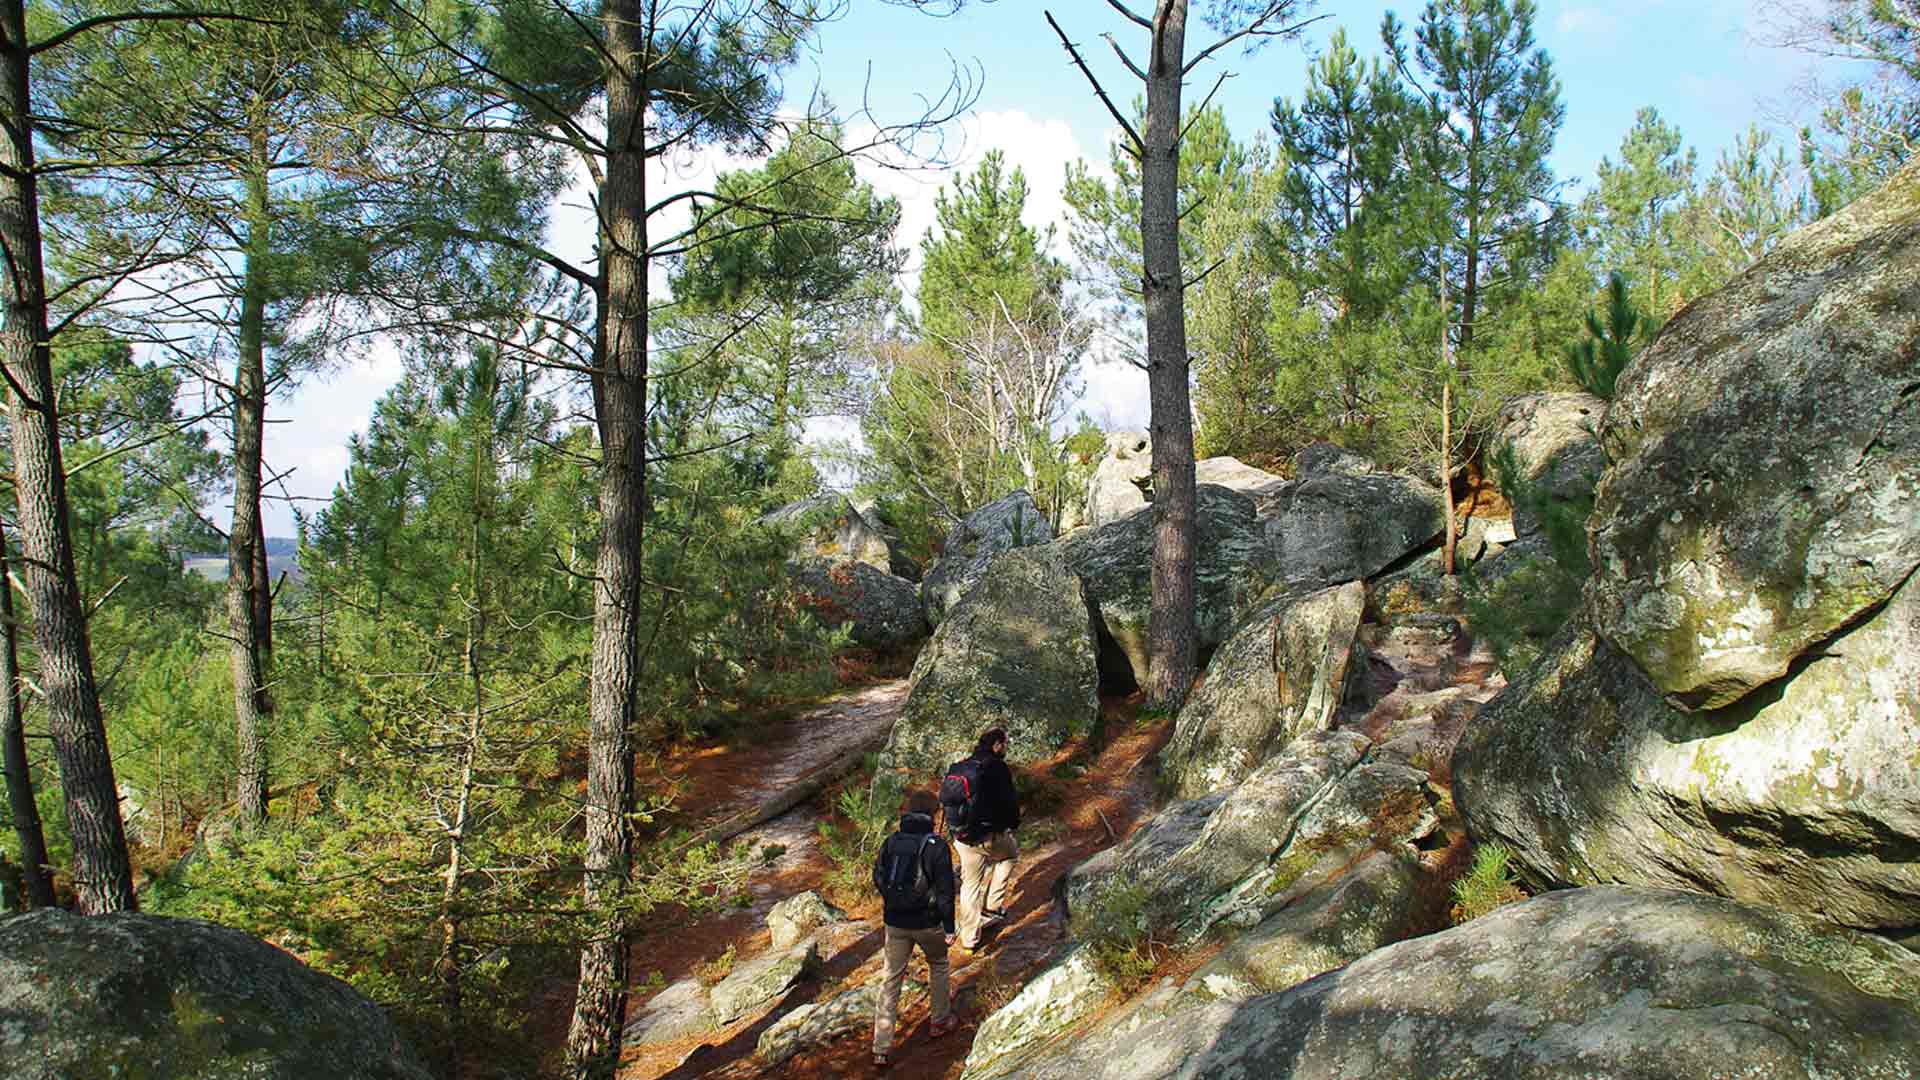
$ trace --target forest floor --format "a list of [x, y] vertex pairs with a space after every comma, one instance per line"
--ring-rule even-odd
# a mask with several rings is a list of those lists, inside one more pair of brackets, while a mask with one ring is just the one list
[[[1007, 923], [975, 954], [954, 953], [952, 984], [960, 1029], [939, 1040], [929, 1040], [927, 996], [903, 998], [891, 1075], [911, 1078], [958, 1077], [979, 1023], [1046, 965], [1066, 939], [1052, 900], [1053, 885], [1067, 869], [1127, 834], [1152, 805], [1155, 754], [1171, 733], [1171, 720], [1139, 726], [1133, 700], [1103, 699], [1103, 724], [1094, 737], [1068, 744], [1055, 757], [1020, 769], [1025, 816]], [[855, 920], [857, 940], [829, 956], [823, 968], [771, 1007], [697, 1039], [629, 1050], [620, 1070], [622, 1080], [846, 1077], [872, 1074], [869, 1029], [768, 1068], [753, 1057], [760, 1033], [795, 1006], [825, 999], [879, 977], [881, 939], [879, 901], [864, 889], [833, 888], [834, 867], [819, 838], [821, 824], [837, 820], [834, 796], [846, 785], [867, 783], [863, 772], [743, 836], [778, 855], [753, 870], [747, 885], [749, 904], [644, 936], [633, 947], [631, 968], [637, 985], [628, 1017], [638, 1016], [651, 992], [716, 962], [731, 948], [737, 964], [771, 947], [764, 916], [774, 903], [809, 889], [819, 891]], [[905, 699], [907, 682], [901, 678], [843, 694], [820, 708], [770, 728], [750, 744], [704, 749], [661, 764], [661, 778], [678, 785], [680, 805], [711, 807], [701, 821], [720, 820], [761, 800], [891, 728]], [[908, 977], [925, 980], [924, 960], [917, 953]]]

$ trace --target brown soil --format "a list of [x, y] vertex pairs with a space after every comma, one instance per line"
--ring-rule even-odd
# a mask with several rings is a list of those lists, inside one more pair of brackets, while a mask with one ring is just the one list
[[[1116, 734], [1104, 743], [1078, 742], [1025, 770], [1031, 802], [1059, 804], [1048, 817], [1029, 811], [1009, 907], [1010, 921], [974, 956], [954, 949], [953, 994], [961, 1028], [938, 1040], [928, 1038], [928, 998], [903, 1000], [891, 1075], [911, 1078], [959, 1076], [978, 1024], [1048, 963], [1065, 939], [1052, 902], [1052, 886], [1067, 869], [1127, 834], [1152, 804], [1154, 756], [1172, 732], [1171, 721], [1136, 729], [1134, 701], [1104, 700], [1105, 730]], [[847, 1077], [872, 1074], [869, 1031], [853, 1034], [769, 1070], [752, 1057], [759, 1037], [775, 1020], [800, 1004], [824, 999], [878, 976], [880, 939], [878, 901], [868, 898], [848, 911], [871, 928], [777, 1006], [700, 1039], [628, 1053], [620, 1073], [623, 1080]], [[769, 945], [763, 916], [774, 901], [820, 886], [830, 868], [819, 847], [808, 840], [798, 855], [791, 846], [769, 873], [756, 873], [750, 884], [753, 905], [637, 942], [633, 955], [636, 983], [658, 969], [667, 984], [692, 972], [733, 944], [741, 962]], [[736, 803], [746, 797], [742, 787], [755, 777], [804, 776], [801, 760], [831, 760], [822, 744], [843, 742], [840, 735], [787, 741], [809, 727], [737, 753], [694, 754], [672, 766], [684, 785], [681, 805], [715, 805], [717, 817], [728, 801], [706, 802], [701, 795], [734, 792]], [[794, 838], [798, 819], [809, 836], [826, 812], [816, 801], [749, 835], [760, 841], [762, 831]], [[886, 708], [897, 712], [905, 685], [890, 684], [870, 690], [874, 723]], [[914, 960], [915, 977], [925, 979], [923, 960]]]

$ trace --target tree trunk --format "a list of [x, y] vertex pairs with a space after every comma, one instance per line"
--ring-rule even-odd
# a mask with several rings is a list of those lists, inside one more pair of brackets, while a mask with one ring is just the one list
[[248, 236], [244, 265], [238, 347], [232, 391], [232, 432], [234, 471], [233, 515], [230, 528], [227, 592], [229, 646], [236, 722], [237, 799], [240, 828], [247, 829], [266, 820], [268, 807], [268, 768], [265, 729], [272, 713], [266, 690], [268, 651], [266, 636], [271, 600], [265, 577], [264, 541], [261, 524], [261, 485], [265, 403], [264, 359], [268, 261], [271, 243], [264, 128], [255, 126], [252, 164], [246, 179]]
[[0, 95], [0, 122], [5, 129], [0, 145], [0, 249], [5, 251], [4, 319], [0, 319], [0, 359], [10, 391], [23, 574], [40, 655], [40, 675], [74, 851], [73, 872], [81, 913], [100, 914], [137, 908], [114, 775], [91, 662], [86, 615], [76, 580], [50, 354], [30, 110], [28, 41], [22, 0], [0, 0]]
[[12, 601], [11, 570], [4, 531], [0, 531], [0, 640], [0, 679], [5, 679], [4, 698], [0, 698], [0, 749], [3, 753], [8, 800], [20, 854], [25, 897], [32, 908], [54, 907], [55, 899], [43, 828], [35, 798], [24, 733], [24, 706], [18, 662], [18, 626]]
[[1440, 342], [1442, 389], [1440, 410], [1441, 430], [1439, 446], [1439, 479], [1442, 490], [1445, 519], [1445, 533], [1443, 543], [1443, 575], [1454, 575], [1457, 534], [1451, 478], [1452, 474], [1451, 416], [1454, 358], [1450, 343], [1447, 322], [1448, 300], [1444, 270], [1444, 248], [1442, 259], [1443, 272], [1440, 284], [1441, 338]]
[[1154, 533], [1151, 580], [1149, 701], [1162, 708], [1177, 709], [1192, 685], [1196, 659], [1193, 570], [1196, 499], [1194, 453], [1177, 202], [1186, 0], [1160, 0], [1154, 21], [1151, 57], [1147, 72], [1147, 103], [1141, 171], [1141, 228], [1152, 442]]
[[570, 1075], [584, 1080], [610, 1080], [616, 1072], [628, 998], [625, 897], [631, 871], [635, 694], [639, 652], [639, 607], [644, 529], [648, 303], [646, 274], [645, 141], [647, 11], [639, 0], [611, 0], [604, 13], [608, 66], [606, 171], [600, 199], [602, 278], [599, 370], [594, 378], [596, 417], [603, 455], [599, 500], [603, 534], [596, 572], [592, 657], [583, 899], [587, 910], [603, 917], [599, 928], [584, 945], [567, 1048]]
[[[482, 467], [492, 468], [491, 426], [487, 438], [475, 433], [469, 538], [468, 615], [464, 656], [472, 699], [462, 746], [454, 814], [448, 833], [448, 852], [441, 907], [442, 942], [436, 968], [442, 987], [442, 1003], [449, 1035], [445, 1074], [446, 1080], [460, 1080], [464, 1068], [460, 1042], [463, 1023], [462, 966], [460, 959], [462, 920], [460, 897], [463, 883], [465, 842], [471, 823], [470, 813], [476, 760], [479, 755], [485, 706], [485, 679], [481, 655], [487, 630], [481, 569], [486, 492], [482, 479]], [[490, 426], [494, 420], [490, 414], [483, 418]]]

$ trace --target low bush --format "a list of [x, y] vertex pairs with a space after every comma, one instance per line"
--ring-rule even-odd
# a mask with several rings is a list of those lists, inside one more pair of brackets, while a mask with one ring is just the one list
[[1471, 868], [1452, 885], [1452, 893], [1455, 903], [1451, 913], [1455, 925], [1463, 924], [1488, 913], [1503, 905], [1527, 899], [1529, 895], [1521, 889], [1513, 876], [1510, 865], [1511, 850], [1499, 842], [1489, 842], [1475, 847]]

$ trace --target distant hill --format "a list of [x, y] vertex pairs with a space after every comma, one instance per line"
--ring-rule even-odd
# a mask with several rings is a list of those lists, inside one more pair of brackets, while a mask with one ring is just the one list
[[[268, 559], [269, 576], [277, 580], [283, 572], [296, 582], [301, 576], [297, 560], [298, 539], [286, 537], [267, 537], [265, 543]], [[227, 578], [228, 563], [226, 553], [200, 553], [187, 556], [184, 560], [185, 569], [213, 581], [223, 581]]]

